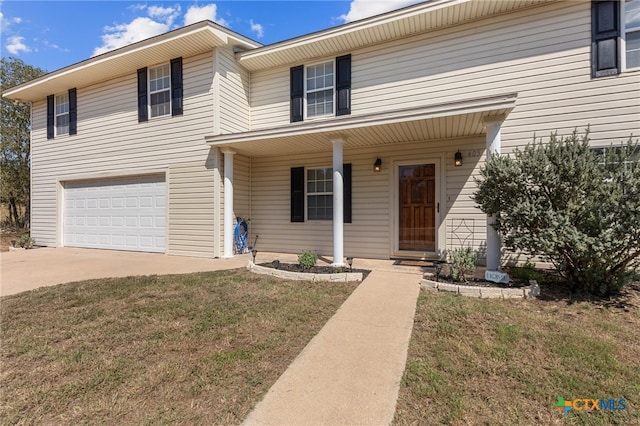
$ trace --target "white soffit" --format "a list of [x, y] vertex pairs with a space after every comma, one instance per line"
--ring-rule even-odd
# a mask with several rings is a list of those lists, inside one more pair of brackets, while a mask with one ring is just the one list
[[63, 92], [74, 87], [80, 88], [99, 83], [123, 75], [133, 73], [140, 68], [166, 62], [175, 57], [187, 57], [214, 50], [214, 48], [228, 45], [242, 49], [248, 49], [262, 46], [260, 44], [226, 29], [210, 21], [203, 21], [198, 23], [185, 27], [102, 54], [73, 65], [66, 67], [4, 91], [2, 96], [26, 102], [46, 99], [47, 95]]
[[455, 25], [489, 16], [508, 12], [555, 0], [437, 0], [422, 3], [391, 12], [364, 19], [347, 24], [237, 54], [238, 61], [250, 71], [254, 71], [289, 64], [304, 62], [314, 58], [347, 52], [370, 45], [411, 36], [444, 27]]
[[327, 150], [331, 150], [331, 139], [339, 137], [346, 139], [345, 148], [352, 148], [410, 142], [425, 141], [479, 135], [485, 133], [485, 121], [492, 118], [504, 119], [516, 105], [517, 94], [511, 93], [493, 97], [480, 98], [361, 116], [344, 116], [323, 120], [313, 120], [295, 123], [280, 127], [239, 133], [210, 136], [206, 137], [206, 142], [212, 147], [232, 149], [242, 155], [253, 156], [294, 154]]

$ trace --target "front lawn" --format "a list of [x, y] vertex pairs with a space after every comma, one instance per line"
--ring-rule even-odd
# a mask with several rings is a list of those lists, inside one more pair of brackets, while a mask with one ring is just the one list
[[[552, 300], [496, 300], [468, 298], [445, 293], [422, 292], [419, 298], [405, 373], [402, 381], [394, 424], [398, 425], [413, 424], [493, 424], [516, 425], [587, 424], [592, 425], [625, 424], [640, 424], [640, 287], [637, 283], [624, 299], [611, 302]], [[568, 401], [583, 399], [626, 399], [626, 410], [585, 412], [573, 410], [564, 415], [555, 406], [560, 396]]]
[[318, 283], [292, 282], [237, 270], [222, 272], [96, 280], [60, 285], [2, 298], [1, 395], [0, 417], [3, 424], [238, 424], [356, 287], [357, 283]]

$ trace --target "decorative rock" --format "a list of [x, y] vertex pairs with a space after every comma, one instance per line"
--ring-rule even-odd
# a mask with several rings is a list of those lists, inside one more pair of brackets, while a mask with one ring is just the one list
[[525, 293], [527, 298], [531, 298], [538, 297], [540, 294], [540, 288], [536, 280], [530, 280], [530, 286], [529, 288], [525, 290]]
[[492, 282], [508, 284], [509, 282], [509, 278], [508, 274], [503, 272], [497, 271], [491, 271], [487, 270], [485, 273], [485, 279]]

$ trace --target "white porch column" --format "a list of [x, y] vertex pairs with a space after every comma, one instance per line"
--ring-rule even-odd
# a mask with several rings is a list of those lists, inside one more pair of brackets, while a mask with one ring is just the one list
[[224, 229], [223, 258], [229, 258], [233, 257], [234, 223], [233, 210], [234, 212], [233, 203], [233, 174], [234, 156], [235, 152], [228, 149], [222, 151], [224, 155]]
[[343, 203], [343, 154], [344, 138], [331, 139], [333, 146], [333, 261], [332, 266], [344, 266], [344, 258], [343, 243], [344, 234], [343, 230], [344, 226]]
[[[487, 235], [486, 242], [487, 271], [499, 271], [501, 262], [501, 243], [499, 235], [493, 226], [496, 219], [494, 215], [487, 215], [487, 222], [486, 231]], [[494, 155], [499, 155], [501, 152], [501, 126], [504, 120], [501, 116], [499, 120], [494, 119], [485, 121], [486, 127], [486, 140], [487, 160]]]

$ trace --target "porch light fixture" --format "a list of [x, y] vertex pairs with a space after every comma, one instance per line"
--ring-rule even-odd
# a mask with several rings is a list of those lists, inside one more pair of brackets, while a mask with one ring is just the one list
[[349, 271], [352, 272], [353, 257], [347, 257], [347, 262], [349, 266]]
[[455, 167], [459, 167], [462, 166], [463, 162], [462, 153], [458, 150], [455, 154], [454, 161], [454, 165]]
[[380, 158], [378, 157], [375, 162], [373, 166], [373, 170], [376, 174], [377, 173], [381, 171], [381, 166], [382, 162]]

